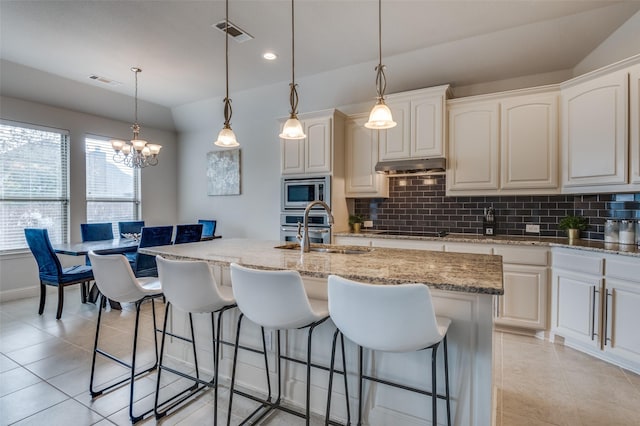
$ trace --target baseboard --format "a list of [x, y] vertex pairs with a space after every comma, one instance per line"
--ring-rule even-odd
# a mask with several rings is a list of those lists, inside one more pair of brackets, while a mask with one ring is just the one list
[[39, 296], [40, 292], [39, 285], [33, 286], [24, 288], [0, 291], [0, 302], [4, 302], [16, 300], [33, 297]]

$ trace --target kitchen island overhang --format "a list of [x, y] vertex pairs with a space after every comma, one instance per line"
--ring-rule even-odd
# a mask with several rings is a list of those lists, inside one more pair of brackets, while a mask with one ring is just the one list
[[[372, 284], [395, 285], [406, 283], [424, 283], [431, 288], [437, 314], [451, 318], [452, 324], [449, 333], [449, 358], [453, 424], [458, 425], [493, 425], [492, 350], [493, 296], [503, 294], [502, 261], [501, 256], [378, 248], [359, 254], [313, 252], [301, 254], [299, 250], [277, 249], [283, 242], [246, 239], [220, 239], [212, 241], [140, 249], [141, 253], [181, 260], [205, 260], [211, 265], [221, 285], [231, 285], [227, 270], [231, 262], [258, 269], [287, 269], [300, 271], [310, 298], [326, 299], [326, 278], [332, 274]], [[378, 385], [371, 385], [365, 393], [370, 409], [366, 420], [371, 424], [429, 424], [430, 412], [426, 397]], [[428, 362], [429, 350], [403, 354], [376, 353], [366, 358], [365, 364], [376, 374], [428, 390], [430, 386]], [[254, 354], [240, 354], [245, 374], [242, 386], [257, 393], [264, 389], [264, 375], [259, 357]], [[314, 333], [313, 359], [316, 363], [328, 365], [330, 357], [330, 342], [335, 327], [328, 321]], [[287, 369], [284, 380], [286, 400], [294, 405], [304, 405], [304, 384], [307, 378], [295, 368]], [[328, 374], [314, 373], [312, 377], [312, 412], [324, 414]], [[283, 350], [290, 356], [303, 358], [306, 350], [306, 334], [296, 330], [286, 333]], [[350, 394], [357, 395], [357, 356], [355, 345], [346, 343]], [[338, 387], [333, 390], [332, 416], [345, 418], [343, 395]], [[187, 332], [188, 326], [185, 315], [174, 314], [171, 319], [174, 330]], [[167, 353], [188, 362], [187, 352], [176, 342]], [[220, 375], [225, 378], [230, 370], [230, 353], [224, 351]], [[236, 321], [230, 317], [225, 324], [224, 338], [231, 341]], [[260, 330], [256, 327], [246, 335], [243, 327], [243, 339], [258, 344]], [[199, 350], [199, 360], [211, 362], [211, 352], [206, 347]], [[439, 390], [443, 381], [439, 375]], [[188, 289], [188, 276], [184, 287]]]

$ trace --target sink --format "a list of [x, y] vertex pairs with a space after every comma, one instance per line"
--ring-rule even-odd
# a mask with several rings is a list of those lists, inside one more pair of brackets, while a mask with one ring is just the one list
[[[347, 246], [333, 246], [317, 244], [312, 244], [310, 248], [310, 252], [330, 253], [341, 254], [361, 254], [370, 253], [374, 249], [369, 247]], [[300, 250], [300, 245], [296, 243], [288, 244], [274, 247], [278, 249], [293, 250]]]

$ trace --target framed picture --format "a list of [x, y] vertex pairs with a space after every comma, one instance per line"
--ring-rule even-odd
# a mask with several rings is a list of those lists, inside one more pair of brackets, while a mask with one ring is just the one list
[[240, 149], [228, 150], [212, 151], [207, 154], [207, 187], [209, 196], [230, 195], [240, 195], [240, 179], [241, 175], [240, 164]]

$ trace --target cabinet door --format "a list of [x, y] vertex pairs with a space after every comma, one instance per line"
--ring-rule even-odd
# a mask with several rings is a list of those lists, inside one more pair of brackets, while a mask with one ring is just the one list
[[503, 264], [504, 294], [498, 297], [498, 308], [495, 323], [504, 325], [539, 330], [546, 329], [547, 306], [548, 268], [535, 266]]
[[411, 127], [411, 138], [410, 156], [415, 158], [430, 157], [445, 157], [444, 142], [443, 116], [444, 112], [444, 99], [442, 95], [415, 99], [411, 101], [411, 115], [410, 119]]
[[381, 161], [410, 158], [410, 100], [389, 100], [387, 104], [391, 110], [393, 118], [397, 125], [393, 128], [380, 131], [380, 148], [379, 157]]
[[630, 69], [630, 107], [629, 111], [630, 115], [630, 151], [631, 159], [630, 164], [631, 174], [630, 179], [631, 183], [640, 184], [640, 65], [636, 65]]
[[459, 190], [497, 190], [499, 185], [498, 174], [499, 151], [498, 112], [498, 106], [496, 102], [478, 104], [458, 105], [452, 106], [449, 110], [449, 161], [447, 171], [447, 189], [452, 191]]
[[345, 175], [346, 197], [388, 197], [388, 180], [385, 176], [375, 172], [375, 166], [378, 160], [378, 132], [364, 127], [367, 117], [363, 115], [348, 120], [345, 125], [346, 141], [346, 171]]
[[561, 270], [554, 269], [552, 289], [552, 330], [555, 334], [584, 343], [590, 346], [597, 347], [599, 343], [600, 293], [602, 286], [602, 278], [576, 274]]
[[295, 174], [304, 173], [305, 169], [304, 161], [304, 140], [281, 140], [281, 174]]
[[562, 134], [563, 156], [563, 187], [592, 186], [618, 184], [626, 184], [628, 179], [627, 156], [628, 139], [627, 116], [628, 94], [628, 75], [626, 70], [600, 77], [562, 90]]
[[308, 119], [303, 122], [307, 136], [304, 140], [304, 145], [305, 149], [304, 156], [304, 168], [306, 173], [327, 173], [331, 172], [331, 149], [332, 127], [332, 122], [331, 118], [325, 117], [326, 118]]
[[524, 96], [505, 100], [501, 102], [501, 189], [529, 189], [558, 188], [558, 156], [557, 95], [553, 94], [533, 96]]
[[607, 279], [605, 307], [604, 344], [605, 351], [629, 361], [640, 366], [640, 334], [637, 329], [640, 322], [640, 282], [630, 282], [614, 279]]

